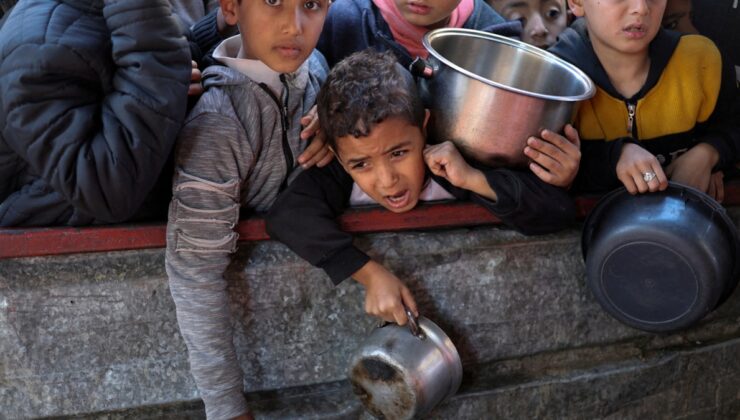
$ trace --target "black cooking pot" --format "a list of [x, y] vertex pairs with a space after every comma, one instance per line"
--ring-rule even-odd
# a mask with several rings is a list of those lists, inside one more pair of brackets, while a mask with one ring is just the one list
[[740, 249], [736, 227], [721, 205], [705, 194], [695, 189], [671, 182], [665, 191], [631, 196], [624, 188], [613, 191], [601, 199], [585, 221], [582, 238], [582, 248], [585, 261], [587, 284], [597, 300], [607, 312], [626, 325], [650, 332], [665, 332], [686, 328], [701, 319], [729, 296], [737, 285]]

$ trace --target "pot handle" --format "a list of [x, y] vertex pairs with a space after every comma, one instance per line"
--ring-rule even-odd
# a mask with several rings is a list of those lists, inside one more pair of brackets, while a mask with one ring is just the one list
[[432, 78], [434, 73], [434, 69], [427, 61], [422, 58], [417, 56], [413, 61], [409, 64], [408, 69], [414, 76], [419, 77], [426, 79]]
[[408, 320], [409, 329], [414, 336], [422, 340], [426, 338], [424, 331], [419, 327], [418, 320], [413, 314], [409, 308], [404, 305], [404, 307]]

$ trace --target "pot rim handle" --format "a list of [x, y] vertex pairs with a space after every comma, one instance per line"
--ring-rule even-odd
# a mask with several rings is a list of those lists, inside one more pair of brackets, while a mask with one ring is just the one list
[[409, 308], [404, 304], [404, 309], [406, 313], [408, 320], [408, 325], [411, 332], [414, 336], [422, 340], [426, 338], [424, 331], [420, 327], [418, 323], [418, 318], [416, 318]]

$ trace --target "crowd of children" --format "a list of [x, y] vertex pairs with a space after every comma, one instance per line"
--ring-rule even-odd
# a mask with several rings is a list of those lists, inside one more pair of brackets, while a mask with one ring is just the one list
[[[669, 180], [693, 186], [722, 201], [724, 175], [734, 169], [740, 146], [740, 124], [737, 87], [738, 31], [721, 31], [719, 7], [679, 0], [492, 0], [490, 5], [481, 0], [267, 0], [176, 1], [154, 0], [21, 0], [13, 7], [1, 1], [0, 57], [0, 226], [88, 225], [152, 218], [164, 210], [161, 179], [172, 180], [167, 229], [166, 266], [181, 332], [187, 344], [192, 371], [210, 419], [250, 418], [232, 335], [224, 273], [237, 246], [236, 223], [253, 213], [267, 213], [267, 231], [310, 263], [323, 269], [336, 285], [351, 276], [366, 288], [365, 309], [370, 315], [401, 324], [406, 323], [405, 306], [418, 313], [414, 297], [403, 281], [353, 245], [352, 237], [339, 228], [335, 218], [350, 205], [375, 204], [397, 213], [412, 210], [420, 200], [463, 199], [475, 200], [511, 227], [526, 234], [553, 232], [571, 224], [575, 215], [572, 192], [604, 192], [622, 185], [634, 194], [665, 189]], [[471, 28], [514, 36], [552, 52], [584, 70], [598, 87], [596, 95], [581, 105], [573, 123], [562, 134], [545, 131], [530, 139], [524, 152], [533, 161], [528, 169], [487, 167], [463, 157], [453, 143], [425, 144], [427, 117], [407, 68], [414, 57], [428, 55], [421, 42], [424, 33], [439, 27]], [[720, 16], [737, 20], [737, 2]]]

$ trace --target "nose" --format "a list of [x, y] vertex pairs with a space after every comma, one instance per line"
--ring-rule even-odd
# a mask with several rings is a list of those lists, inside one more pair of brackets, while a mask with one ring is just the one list
[[538, 13], [534, 13], [528, 21], [528, 24], [526, 29], [531, 38], [535, 39], [539, 39], [544, 38], [548, 35], [549, 31], [545, 25], [542, 16]]
[[398, 174], [392, 164], [386, 162], [378, 166], [377, 173], [377, 178], [378, 186], [382, 188], [388, 188], [393, 186], [397, 182], [398, 178]]
[[631, 9], [631, 14], [635, 14], [644, 16], [648, 14], [649, 10], [648, 0], [632, 0], [630, 5]]
[[282, 26], [283, 28], [283, 32], [289, 35], [299, 35], [303, 33], [303, 24], [302, 3], [298, 2], [300, 4], [294, 9], [286, 8]]

